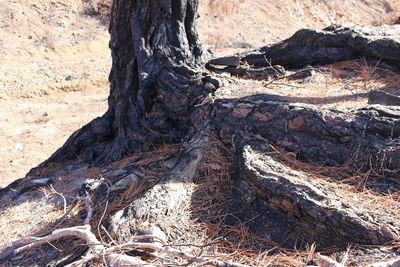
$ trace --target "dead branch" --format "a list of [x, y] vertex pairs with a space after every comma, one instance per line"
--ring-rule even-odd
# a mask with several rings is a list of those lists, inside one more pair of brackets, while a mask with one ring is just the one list
[[88, 196], [84, 196], [86, 197], [82, 197], [82, 199], [85, 203], [86, 208], [87, 212], [87, 215], [84, 221], [84, 225], [90, 225], [90, 221], [92, 217], [93, 213], [93, 209], [90, 202], [90, 197]]
[[76, 237], [85, 240], [87, 244], [92, 251], [97, 254], [102, 254], [104, 251], [104, 246], [99, 242], [94, 234], [90, 231], [90, 227], [85, 225], [86, 226], [81, 226], [66, 228], [61, 229], [53, 231], [52, 234], [42, 238], [32, 238], [26, 240], [33, 241], [28, 244], [21, 247], [15, 250], [14, 249], [14, 253], [20, 253], [25, 251], [39, 246], [45, 244], [67, 237]]
[[[153, 239], [157, 239], [156, 243], [131, 242], [106, 248], [103, 244], [99, 242], [95, 235], [90, 230], [90, 225], [81, 226], [73, 227], [56, 230], [49, 236], [42, 238], [38, 238], [34, 237], [18, 241], [15, 243], [23, 243], [30, 242], [30, 244], [25, 245], [15, 250], [14, 253], [20, 253], [33, 248], [67, 237], [75, 237], [84, 240], [90, 249], [89, 253], [80, 259], [66, 266], [76, 267], [93, 260], [102, 260], [107, 264], [111, 266], [144, 266], [152, 266], [136, 257], [125, 255], [121, 253], [132, 250], [148, 250], [148, 249], [184, 259], [192, 263], [198, 263], [202, 265], [210, 265], [220, 267], [246, 267], [247, 265], [212, 259], [193, 255], [189, 253], [168, 247], [164, 240], [156, 236], [149, 235], [137, 236], [133, 237], [133, 240]], [[324, 267], [344, 267], [344, 265], [326, 256], [317, 254], [319, 266]], [[391, 260], [391, 261], [368, 264], [368, 267], [393, 267], [400, 263], [400, 259]]]
[[63, 210], [64, 212], [63, 217], [67, 212], [67, 201], [65, 197], [62, 193], [60, 193], [54, 189], [53, 185], [50, 185], [51, 190], [54, 194], [58, 195], [62, 198], [63, 202]]
[[107, 249], [107, 252], [118, 252], [126, 250], [135, 249], [149, 249], [174, 256], [184, 259], [188, 260], [190, 262], [201, 263], [207, 265], [211, 265], [219, 267], [243, 267], [247, 266], [242, 264], [236, 263], [232, 263], [224, 261], [217, 260], [213, 260], [203, 257], [195, 256], [191, 254], [175, 249], [166, 247], [159, 244], [145, 243], [133, 242], [129, 242], [131, 243], [127, 243]]
[[157, 241], [153, 243], [135, 242], [131, 242], [106, 248], [96, 237], [90, 230], [90, 226], [86, 225], [55, 230], [52, 234], [42, 238], [30, 238], [18, 243], [30, 243], [14, 250], [14, 253], [20, 253], [33, 248], [67, 237], [75, 237], [85, 241], [91, 251], [89, 254], [70, 264], [69, 267], [80, 266], [83, 264], [92, 260], [103, 260], [107, 264], [114, 266], [121, 266], [125, 265], [134, 266], [140, 266], [146, 263], [134, 257], [121, 254], [122, 252], [137, 249], [142, 250], [149, 249], [184, 259], [190, 262], [200, 263], [206, 265], [211, 265], [219, 267], [245, 267], [246, 265], [211, 259], [204, 257], [195, 256], [191, 254], [175, 249], [167, 247], [167, 245], [164, 240], [156, 236], [151, 235], [137, 236], [133, 238], [133, 240], [156, 239]]

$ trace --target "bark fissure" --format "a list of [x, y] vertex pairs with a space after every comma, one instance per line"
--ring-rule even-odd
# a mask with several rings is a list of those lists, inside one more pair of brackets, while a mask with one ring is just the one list
[[358, 58], [362, 56], [385, 60], [398, 65], [400, 56], [400, 43], [396, 39], [400, 31], [399, 25], [377, 27], [373, 28], [369, 27], [351, 24], [344, 24], [342, 25], [333, 25], [320, 31], [316, 30], [303, 29], [297, 32], [290, 38], [272, 46], [267, 46], [243, 56], [242, 60], [252, 65], [259, 66], [269, 66], [268, 60], [274, 64], [281, 65], [288, 68], [301, 68], [308, 64], [320, 65]]
[[[49, 159], [49, 161], [74, 159], [78, 154], [82, 160], [96, 164], [115, 161], [128, 154], [143, 150], [147, 150], [160, 143], [167, 142], [175, 142], [184, 137], [191, 124], [189, 117], [195, 105], [201, 101], [203, 97], [216, 89], [209, 86], [206, 90], [201, 80], [201, 72], [200, 68], [205, 55], [198, 39], [196, 24], [198, 1], [192, 0], [178, 0], [170, 1], [120, 0], [113, 3], [110, 30], [111, 37], [110, 46], [112, 54], [113, 63], [109, 78], [111, 84], [109, 100], [109, 109], [103, 116], [83, 128]], [[105, 130], [110, 124], [112, 129]]]

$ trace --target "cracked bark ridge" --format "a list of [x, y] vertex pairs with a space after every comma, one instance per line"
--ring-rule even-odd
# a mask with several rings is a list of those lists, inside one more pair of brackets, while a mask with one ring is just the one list
[[276, 100], [266, 95], [258, 95], [235, 100], [217, 100], [215, 108], [215, 126], [219, 136], [227, 142], [236, 136], [240, 136], [244, 133], [250, 133], [258, 135], [288, 151], [295, 152], [301, 160], [318, 162], [324, 165], [333, 166], [340, 166], [351, 159], [355, 166], [367, 168], [372, 167], [379, 169], [389, 169], [398, 172], [400, 168], [400, 149], [393, 141], [400, 136], [400, 112], [395, 108], [367, 107], [363, 109], [347, 110], [336, 110], [332, 108], [317, 107], [312, 105], [277, 102], [272, 102]]
[[[219, 100], [215, 102], [207, 129], [199, 129], [186, 146], [186, 151], [175, 168], [156, 185], [136, 199], [127, 207], [114, 215], [111, 220], [111, 231], [122, 240], [130, 239], [125, 230], [145, 222], [153, 223], [170, 221], [174, 217], [175, 223], [185, 225], [179, 220], [189, 220], [180, 213], [194, 195], [193, 178], [204, 169], [202, 160], [207, 154], [209, 142], [208, 131], [213, 131], [230, 150], [236, 159], [231, 175], [232, 190], [226, 193], [227, 205], [225, 210], [227, 215], [224, 223], [233, 227], [238, 223], [246, 222], [251, 232], [260, 237], [264, 237], [285, 247], [302, 246], [315, 242], [319, 248], [333, 246], [345, 249], [350, 244], [382, 244], [399, 238], [399, 223], [394, 219], [353, 203], [336, 187], [312, 177], [308, 174], [293, 170], [272, 157], [269, 142], [274, 143], [290, 151], [295, 151], [302, 160], [318, 162], [323, 165], [340, 166], [351, 158], [353, 164], [360, 168], [373, 168], [395, 178], [400, 176], [400, 148], [392, 142], [400, 136], [400, 114], [395, 108], [371, 107], [350, 111], [343, 111], [307, 105], [277, 102], [267, 96], [254, 96], [241, 99]], [[272, 244], [267, 241], [258, 245], [265, 248]]]
[[295, 152], [300, 159], [330, 166], [341, 166], [351, 159], [351, 163], [359, 168], [373, 169], [395, 179], [400, 178], [400, 148], [395, 141], [400, 135], [400, 114], [397, 108], [390, 108], [370, 106], [360, 109], [342, 111], [329, 108], [317, 107], [310, 105], [275, 102], [267, 96], [252, 96], [241, 99], [216, 101], [214, 108], [214, 130], [225, 144], [234, 148], [238, 167], [232, 174], [239, 192], [232, 198], [237, 200], [230, 208], [229, 212], [233, 212], [244, 221], [252, 221], [248, 227], [259, 236], [266, 236], [284, 246], [292, 247], [299, 240], [305, 243], [316, 242], [319, 247], [335, 246], [344, 248], [349, 244], [381, 244], [400, 238], [397, 230], [400, 226], [397, 221], [355, 205], [341, 196], [341, 193], [323, 183], [317, 181], [305, 173], [297, 172], [279, 162], [269, 155], [272, 151], [269, 146], [269, 141], [289, 151]]
[[207, 55], [204, 51], [199, 41], [196, 26], [198, 0], [149, 1], [143, 0], [115, 0], [112, 7], [110, 27], [111, 40], [110, 45], [113, 62], [109, 78], [111, 85], [108, 111], [100, 118], [94, 120], [73, 134], [62, 147], [47, 160], [42, 166], [55, 161], [71, 160], [79, 157], [83, 161], [97, 164], [117, 160], [127, 154], [143, 150], [151, 149], [154, 145], [164, 142], [171, 143], [179, 141], [185, 136], [192, 125], [190, 118], [193, 108], [203, 100], [206, 95], [215, 91], [215, 86], [203, 79], [200, 71]]
[[267, 67], [271, 63], [275, 65], [280, 65], [286, 68], [291, 69], [301, 68], [307, 65], [323, 65], [346, 60], [357, 59], [362, 56], [385, 60], [400, 68], [400, 25], [387, 25], [379, 27], [373, 27], [363, 26], [347, 23], [349, 24], [333, 25], [321, 30], [317, 30], [303, 29], [298, 31], [291, 37], [277, 44], [263, 47], [257, 50], [240, 56], [242, 62], [259, 67]]
[[378, 90], [371, 90], [368, 96], [368, 104], [378, 104], [388, 106], [400, 106], [400, 97], [395, 95]]
[[[247, 145], [242, 148], [240, 158], [242, 169], [239, 176], [246, 181], [259, 199], [264, 200], [263, 205], [267, 211], [271, 205], [281, 210], [287, 217], [287, 226], [284, 245], [294, 246], [298, 240], [309, 244], [316, 241], [319, 247], [335, 246], [344, 248], [349, 244], [382, 244], [397, 238], [396, 233], [391, 231], [388, 227], [373, 220], [366, 209], [346, 201], [340, 192], [335, 192], [335, 188], [330, 188], [304, 173], [292, 170], [280, 163], [260, 149], [260, 146], [254, 147]], [[276, 219], [264, 211], [260, 216], [250, 227], [255, 231], [261, 234]], [[398, 227], [396, 220], [386, 223]]]

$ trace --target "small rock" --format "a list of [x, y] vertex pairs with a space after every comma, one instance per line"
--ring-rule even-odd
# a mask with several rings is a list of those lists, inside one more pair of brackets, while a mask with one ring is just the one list
[[[167, 238], [164, 232], [156, 225], [152, 224], [151, 227], [147, 228], [144, 228], [136, 229], [135, 234], [137, 236], [142, 236], [149, 235], [157, 237], [165, 242], [166, 242]], [[150, 238], [152, 239], [147, 239], [139, 240], [139, 242], [144, 242], [148, 243], [161, 242], [157, 239]]]
[[140, 179], [135, 174], [131, 174], [127, 176], [119, 181], [111, 187], [111, 191], [113, 191], [129, 187], [134, 184], [137, 183]]
[[23, 150], [24, 146], [23, 144], [19, 143], [15, 145], [15, 150], [19, 151]]

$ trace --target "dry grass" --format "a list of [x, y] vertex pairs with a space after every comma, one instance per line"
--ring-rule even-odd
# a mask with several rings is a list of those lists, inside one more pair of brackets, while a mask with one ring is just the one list
[[[392, 193], [375, 192], [374, 188], [380, 185], [375, 182], [388, 180], [385, 177], [372, 169], [366, 170], [358, 169], [352, 166], [352, 159], [342, 166], [338, 167], [323, 166], [313, 163], [300, 161], [296, 159], [294, 154], [270, 145], [276, 153], [277, 159], [292, 169], [306, 173], [309, 176], [316, 180], [326, 188], [331, 188], [332, 192], [337, 192], [344, 199], [348, 202], [354, 205], [389, 218], [397, 218], [400, 222], [400, 192]], [[400, 184], [400, 182], [394, 179], [393, 182]]]
[[[271, 240], [256, 235], [250, 231], [248, 224], [256, 218], [245, 221], [243, 221], [232, 213], [227, 212], [227, 206], [233, 200], [229, 194], [230, 191], [235, 190], [232, 184], [232, 167], [233, 158], [230, 154], [219, 141], [215, 139], [214, 142], [209, 144], [210, 148], [207, 154], [203, 167], [203, 176], [199, 178], [198, 184], [192, 202], [192, 208], [193, 216], [198, 222], [192, 226], [205, 230], [209, 240], [221, 240], [208, 250], [213, 252], [223, 260], [229, 260], [252, 266], [302, 266], [314, 259], [315, 253], [315, 246], [313, 245], [304, 251], [297, 251], [287, 250], [282, 248]], [[227, 217], [234, 217], [238, 220], [234, 226], [226, 222]]]
[[[203, 176], [199, 178], [198, 184], [193, 198], [192, 207], [193, 217], [201, 221], [193, 226], [204, 230], [210, 240], [221, 240], [221, 242], [214, 245], [210, 251], [215, 251], [216, 254], [221, 253], [220, 258], [254, 266], [278, 265], [283, 266], [303, 266], [315, 259], [316, 247], [312, 244], [308, 249], [301, 251], [284, 249], [270, 240], [255, 235], [248, 229], [248, 224], [253, 218], [247, 221], [241, 221], [238, 217], [236, 225], [231, 225], [225, 222], [227, 217], [235, 217], [235, 214], [227, 213], [226, 208], [230, 202], [229, 191], [234, 189], [231, 182], [233, 158], [219, 141], [215, 140], [211, 144], [203, 167]], [[370, 171], [364, 171], [351, 167], [351, 160], [343, 166], [339, 167], [322, 166], [307, 162], [302, 162], [296, 159], [294, 153], [288, 153], [275, 147], [276, 157], [287, 166], [296, 170], [305, 172], [327, 188], [331, 189], [339, 194], [349, 202], [356, 206], [362, 207], [378, 214], [393, 218], [400, 218], [400, 193], [380, 195], [369, 188], [376, 185], [370, 184], [370, 177], [379, 178], [377, 173]], [[393, 242], [385, 246], [392, 248], [398, 247], [399, 243]], [[335, 251], [328, 249], [320, 252], [329, 253]]]
[[17, 206], [12, 206], [1, 212], [0, 223], [1, 224], [0, 231], [0, 243], [14, 241], [29, 234], [35, 233], [39, 231], [41, 227], [49, 222], [51, 222], [59, 216], [62, 212], [62, 207], [58, 208], [46, 202], [46, 200], [34, 200], [25, 202]]
[[258, 81], [234, 78], [235, 82], [225, 87], [218, 89], [216, 93], [216, 98], [239, 98], [256, 94], [267, 94], [283, 96], [292, 102], [315, 104], [330, 104], [334, 106], [348, 106], [353, 108], [367, 103], [368, 93], [373, 89], [383, 90], [388, 93], [400, 95], [400, 74], [387, 65], [383, 62], [375, 61], [369, 61], [365, 58], [361, 58], [356, 60], [352, 60], [331, 64], [323, 67], [313, 68], [314, 74], [309, 80], [294, 80], [282, 79], [267, 81]]
[[368, 92], [372, 89], [383, 89], [388, 90], [393, 93], [400, 93], [400, 74], [393, 71], [379, 61], [375, 63], [370, 63], [364, 58], [359, 58], [361, 59], [339, 62], [331, 65], [327, 67], [330, 73], [329, 84], [332, 85], [338, 85], [345, 89], [355, 92]]
[[393, 2], [388, 2], [389, 8], [391, 11], [390, 15], [381, 22], [380, 24], [383, 25], [385, 24], [390, 25], [400, 24], [400, 3], [397, 1], [391, 1]]
[[[257, 236], [250, 231], [248, 225], [251, 220], [245, 221], [238, 220], [237, 224], [233, 225], [226, 223], [226, 218], [236, 214], [227, 213], [226, 209], [231, 199], [228, 193], [232, 189], [232, 156], [217, 139], [210, 143], [207, 155], [201, 171], [202, 175], [197, 182], [190, 209], [186, 211], [186, 207], [182, 207], [192, 219], [187, 221], [186, 225], [176, 225], [176, 222], [180, 222], [181, 218], [167, 222], [160, 222], [165, 227], [178, 227], [185, 230], [185, 234], [190, 235], [191, 244], [207, 244], [203, 247], [193, 248], [199, 254], [216, 257], [222, 260], [230, 260], [253, 266], [279, 265], [284, 266], [302, 266], [315, 259], [316, 248], [312, 245], [304, 251], [288, 250], [283, 249], [270, 240]], [[367, 173], [351, 169], [350, 164], [340, 167], [326, 167], [296, 160], [293, 154], [275, 148], [276, 156], [286, 165], [294, 169], [305, 172], [327, 186], [341, 191], [346, 198], [355, 205], [360, 205], [375, 211], [386, 212], [388, 216], [399, 217], [400, 205], [400, 194], [378, 196], [368, 189], [368, 180], [365, 175], [375, 175], [371, 172]], [[145, 175], [138, 184], [133, 185], [124, 192], [108, 200], [110, 204], [105, 204], [105, 194], [94, 195], [91, 203], [104, 203], [97, 206], [92, 221], [92, 229], [98, 229], [95, 234], [102, 240], [109, 242], [113, 241], [106, 230], [100, 226], [110, 215], [128, 205], [139, 194], [144, 192], [150, 188], [166, 173], [166, 169], [152, 170], [146, 171], [145, 167], [152, 163], [164, 160], [172, 155], [177, 156], [181, 151], [181, 147], [177, 145], [165, 145], [154, 151], [150, 152], [138, 153], [113, 164], [112, 168], [119, 169], [134, 163], [143, 168]], [[77, 254], [82, 253], [82, 246], [78, 241], [64, 241], [52, 244], [62, 250], [66, 254]], [[85, 215], [84, 206], [80, 205], [62, 225], [69, 226], [80, 225]], [[2, 219], [16, 216], [15, 212], [21, 213], [25, 206], [21, 206], [13, 211], [7, 211]], [[53, 214], [46, 211], [53, 220], [60, 215], [62, 207], [58, 207]], [[86, 170], [85, 175], [99, 175], [100, 169]], [[23, 227], [26, 231], [20, 233], [20, 236], [30, 234], [29, 228]], [[41, 249], [44, 257], [51, 247]], [[387, 247], [399, 247], [398, 243], [394, 242]], [[29, 218], [30, 221], [40, 222], [40, 218]], [[1, 231], [11, 231], [6, 226]], [[51, 196], [52, 192], [48, 191], [45, 195]]]
[[237, 12], [240, 7], [240, 3], [241, 4], [246, 1], [244, 0], [205, 0], [202, 4], [208, 7], [209, 12], [214, 15], [231, 15]]
[[85, 12], [86, 14], [100, 16], [101, 20], [107, 23], [110, 21], [110, 13], [112, 4], [112, 0], [89, 0]]
[[[46, 187], [39, 189], [43, 195], [40, 200], [36, 199], [16, 205], [10, 202], [10, 207], [2, 211], [0, 219], [1, 226], [0, 233], [0, 243], [7, 241], [8, 243], [21, 238], [50, 231], [55, 227], [69, 227], [81, 225], [86, 215], [86, 211], [84, 203], [78, 202], [78, 206], [71, 203], [79, 189], [75, 186], [81, 184], [76, 181], [84, 179], [94, 179], [109, 183], [103, 176], [105, 169], [94, 167], [71, 175], [58, 178], [57, 181], [63, 182], [55, 184], [57, 192]], [[181, 145], [164, 145], [153, 151], [134, 154], [110, 165], [108, 170], [112, 169], [116, 170], [128, 167], [134, 162], [143, 172], [144, 176], [138, 184], [134, 184], [130, 187], [120, 194], [111, 196], [108, 192], [98, 192], [90, 197], [94, 208], [94, 213], [91, 222], [92, 229], [96, 229], [95, 235], [102, 240], [111, 241], [107, 232], [99, 225], [117, 211], [125, 207], [139, 194], [144, 192], [154, 185], [165, 173], [167, 169], [148, 169], [149, 164], [166, 159], [171, 155], [176, 156], [180, 154], [181, 149]], [[61, 240], [55, 244], [51, 244], [50, 247], [39, 248], [43, 252], [42, 263], [48, 261], [48, 255], [51, 255], [51, 247], [57, 246], [63, 253], [63, 255], [78, 254], [82, 252], [82, 244], [78, 241]], [[47, 168], [41, 170], [37, 175], [50, 176], [62, 169], [62, 165], [52, 165]], [[67, 208], [74, 207], [62, 221], [62, 224], [58, 225], [58, 219], [64, 214], [64, 206], [60, 197], [61, 193], [65, 197], [67, 204]], [[26, 261], [30, 261], [31, 255], [26, 254]], [[38, 266], [43, 266], [39, 262]]]

